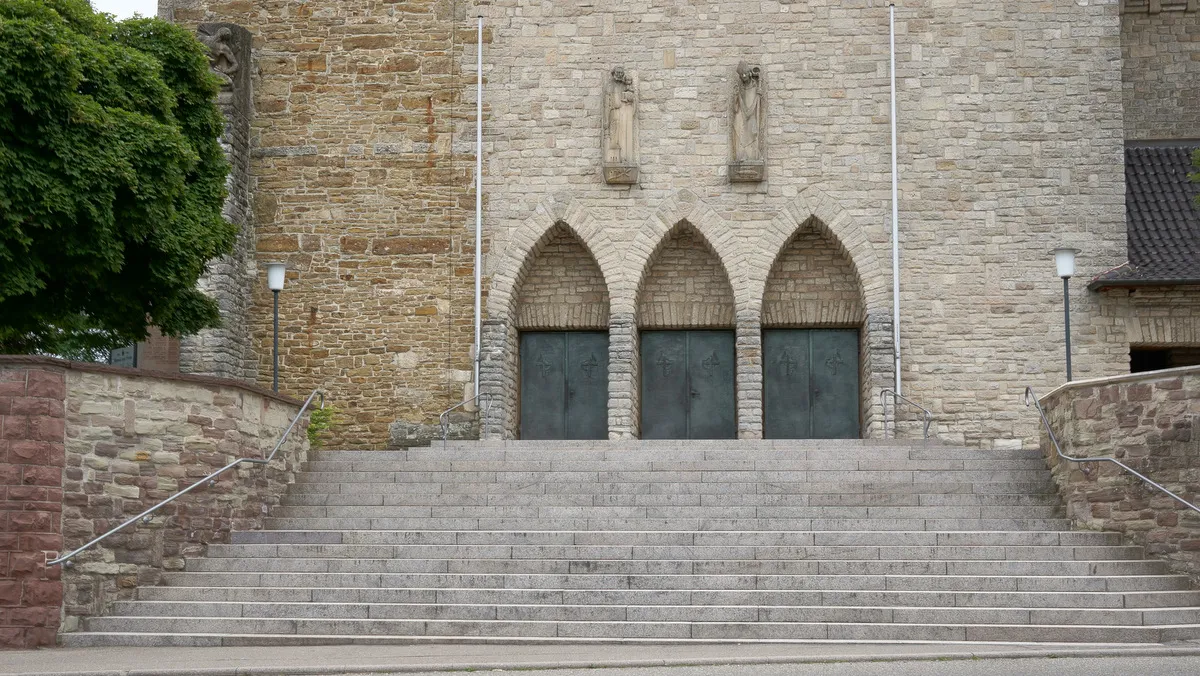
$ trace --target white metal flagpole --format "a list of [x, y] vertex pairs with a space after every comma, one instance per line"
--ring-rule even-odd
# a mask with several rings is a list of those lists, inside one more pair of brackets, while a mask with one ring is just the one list
[[893, 291], [893, 334], [895, 365], [895, 393], [902, 394], [901, 358], [900, 347], [900, 301], [898, 201], [897, 127], [895, 21], [895, 5], [891, 3], [889, 20], [890, 30], [890, 68], [891, 90], [891, 140], [892, 194], [892, 215], [891, 219], [892, 237]]
[[479, 394], [479, 378], [481, 349], [481, 259], [482, 221], [482, 151], [483, 81], [482, 74], [483, 60], [482, 56], [483, 44], [483, 15], [478, 20], [477, 53], [477, 114], [476, 137], [475, 216], [474, 282], [475, 287], [474, 310], [475, 314], [474, 333], [474, 396]]

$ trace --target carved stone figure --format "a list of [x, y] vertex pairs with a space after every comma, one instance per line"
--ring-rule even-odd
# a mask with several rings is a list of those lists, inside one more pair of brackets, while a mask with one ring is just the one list
[[765, 173], [763, 129], [765, 125], [764, 95], [761, 68], [742, 62], [737, 67], [736, 91], [733, 102], [731, 133], [732, 160], [729, 169], [730, 180], [736, 182], [755, 182], [763, 180]]
[[631, 184], [637, 182], [638, 174], [636, 151], [636, 114], [637, 102], [633, 76], [619, 66], [612, 69], [604, 91], [605, 109], [603, 144], [605, 181], [611, 184]]
[[200, 26], [197, 35], [198, 39], [208, 48], [210, 64], [212, 71], [222, 78], [226, 86], [232, 86], [234, 77], [240, 68], [240, 64], [233, 47], [233, 37], [232, 32], [228, 27], [220, 26], [214, 29], [207, 26]]

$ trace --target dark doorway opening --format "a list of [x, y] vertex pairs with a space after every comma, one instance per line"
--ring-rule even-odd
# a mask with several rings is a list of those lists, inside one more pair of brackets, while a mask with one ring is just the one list
[[803, 439], [860, 438], [860, 416], [859, 333], [853, 329], [771, 329], [763, 332], [764, 402], [764, 437], [771, 439]]
[[521, 414], [520, 431], [522, 440], [575, 440], [608, 439], [608, 334], [603, 332], [530, 332], [520, 334]]
[[737, 437], [735, 386], [736, 361], [735, 352], [735, 335], [733, 331], [646, 331], [641, 333], [641, 429], [643, 439], [732, 439]]
[[1130, 373], [1137, 373], [1188, 366], [1200, 365], [1200, 346], [1176, 346], [1172, 347], [1131, 347], [1130, 354]]

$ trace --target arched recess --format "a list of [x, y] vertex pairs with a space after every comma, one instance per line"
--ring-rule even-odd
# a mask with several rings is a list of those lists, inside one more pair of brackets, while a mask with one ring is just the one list
[[[894, 358], [890, 290], [890, 273], [881, 266], [864, 227], [819, 188], [811, 185], [783, 209], [762, 233], [763, 251], [773, 253], [747, 266], [748, 285], [756, 291], [764, 327], [853, 327], [859, 329], [861, 432], [866, 437], [878, 436], [882, 430], [882, 415], [878, 401], [881, 390], [892, 386], [894, 375]], [[762, 402], [760, 390], [757, 401]]]
[[610, 299], [604, 276], [595, 259], [578, 238], [565, 224], [559, 223], [547, 233], [527, 269], [519, 278], [514, 317], [517, 330], [556, 330], [605, 329], [609, 325]]
[[[607, 327], [610, 313], [609, 291], [613, 277], [617, 275], [617, 251], [599, 224], [573, 202], [547, 200], [516, 230], [498, 252], [489, 257], [489, 272], [491, 276], [480, 356], [480, 393], [488, 399], [482, 420], [481, 438], [514, 438], [519, 424], [518, 379], [520, 329], [603, 329]], [[572, 262], [567, 273], [564, 258]], [[572, 281], [563, 285], [564, 274]]]
[[713, 247], [688, 221], [681, 221], [663, 238], [642, 274], [637, 295], [637, 326], [642, 329], [734, 328], [736, 303], [727, 271]]
[[862, 293], [857, 274], [849, 259], [839, 247], [819, 230], [815, 217], [804, 222], [778, 253], [765, 285], [762, 313], [763, 328], [793, 327], [860, 327], [865, 317], [862, 300]]
[[714, 210], [690, 190], [682, 189], [663, 202], [640, 227], [634, 239], [626, 248], [627, 253], [620, 265], [620, 275], [612, 280], [614, 315], [626, 314], [631, 317], [636, 313], [639, 294], [647, 272], [666, 241], [684, 224], [694, 230], [721, 263], [733, 292], [736, 314], [753, 303], [753, 294], [742, 271], [745, 267], [745, 255], [734, 229]]

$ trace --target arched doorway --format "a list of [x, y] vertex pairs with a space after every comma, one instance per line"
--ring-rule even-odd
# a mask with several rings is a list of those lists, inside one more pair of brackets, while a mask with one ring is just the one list
[[518, 433], [522, 439], [606, 439], [608, 435], [608, 344], [609, 294], [602, 272], [591, 254], [570, 229], [560, 223], [550, 230], [536, 249], [528, 268], [518, 285], [514, 322], [518, 335]]
[[762, 327], [764, 438], [859, 438], [862, 434], [863, 365], [869, 361], [864, 353], [865, 311], [858, 277], [849, 258], [823, 233], [814, 217], [800, 225], [779, 253], [769, 273], [763, 298]]
[[707, 240], [685, 220], [670, 231], [660, 244], [644, 272], [637, 303], [640, 367], [640, 425], [642, 439], [710, 439], [737, 438], [737, 425], [734, 296], [725, 267]]

